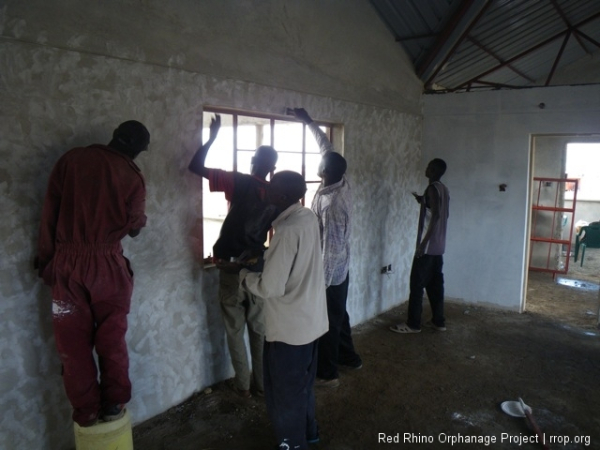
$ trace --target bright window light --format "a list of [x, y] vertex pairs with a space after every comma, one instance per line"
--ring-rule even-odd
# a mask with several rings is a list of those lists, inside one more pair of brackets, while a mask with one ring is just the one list
[[[251, 160], [257, 147], [261, 145], [271, 145], [278, 151], [278, 159], [275, 172], [285, 170], [292, 170], [303, 175], [307, 183], [308, 190], [303, 202], [309, 208], [320, 182], [317, 172], [321, 158], [318, 146], [310, 130], [303, 124], [291, 118], [287, 120], [262, 114], [257, 116], [212, 108], [205, 108], [203, 115], [202, 141], [206, 142], [209, 136], [209, 125], [214, 114], [221, 115], [221, 127], [217, 138], [209, 150], [205, 163], [206, 167], [249, 174], [251, 169]], [[213, 246], [217, 239], [224, 219], [228, 211], [228, 204], [222, 192], [210, 192], [207, 179], [203, 179], [202, 195], [203, 209], [203, 256], [206, 262], [210, 262]], [[321, 128], [328, 136], [332, 142], [332, 126], [328, 124], [319, 124]]]
[[579, 180], [578, 185], [577, 200], [600, 200], [600, 143], [569, 143], [567, 147], [566, 170], [567, 178]]

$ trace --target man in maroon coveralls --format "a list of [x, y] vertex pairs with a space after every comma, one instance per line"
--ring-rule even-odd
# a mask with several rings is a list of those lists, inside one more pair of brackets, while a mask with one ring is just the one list
[[[133, 159], [149, 145], [149, 134], [145, 126], [136, 121], [126, 121], [116, 129], [108, 146], [96, 144], [70, 150], [59, 159], [51, 174], [44, 204], [40, 229], [37, 267], [44, 282], [52, 287], [53, 302], [52, 307], [55, 341], [63, 366], [63, 377], [66, 393], [74, 410], [72, 419], [81, 426], [92, 426], [100, 419], [107, 421], [120, 419], [124, 413], [124, 407], [131, 397], [131, 385], [128, 374], [129, 361], [125, 339], [130, 301], [133, 288], [133, 273], [121, 247], [121, 239], [128, 235], [135, 238], [146, 223], [144, 178]], [[93, 355], [94, 348], [98, 356], [100, 379]]]

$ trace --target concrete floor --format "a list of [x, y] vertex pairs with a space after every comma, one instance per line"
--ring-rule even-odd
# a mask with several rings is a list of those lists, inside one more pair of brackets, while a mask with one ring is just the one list
[[[310, 448], [333, 450], [369, 450], [383, 447], [414, 449], [539, 449], [539, 444], [524, 442], [535, 440], [535, 434], [524, 419], [507, 416], [500, 408], [502, 402], [522, 397], [532, 407], [535, 419], [553, 449], [600, 448], [600, 418], [597, 413], [600, 391], [595, 388], [600, 377], [600, 338], [595, 316], [587, 313], [597, 307], [598, 292], [593, 291], [581, 296], [582, 289], [557, 284], [548, 274], [533, 274], [528, 287], [528, 311], [522, 314], [447, 302], [448, 331], [444, 333], [424, 329], [419, 335], [398, 335], [387, 330], [390, 325], [405, 318], [405, 304], [354, 328], [355, 343], [364, 360], [364, 367], [359, 371], [341, 373], [341, 387], [328, 391], [317, 391], [317, 416], [321, 430], [321, 442]], [[134, 428], [134, 447], [146, 450], [255, 450], [274, 449], [275, 441], [262, 398], [240, 399], [223, 382], [193, 396], [186, 402]], [[392, 443], [382, 444], [382, 439], [391, 439]], [[459, 439], [453, 446], [448, 442], [453, 439]]]

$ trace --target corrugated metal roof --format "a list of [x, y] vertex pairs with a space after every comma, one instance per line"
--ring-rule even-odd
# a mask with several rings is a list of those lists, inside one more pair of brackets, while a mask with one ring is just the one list
[[[460, 91], [480, 89], [516, 88], [551, 85], [555, 73], [598, 51], [600, 47], [600, 0], [369, 0], [377, 12], [412, 60], [417, 73], [424, 82], [426, 91]], [[562, 77], [561, 84], [569, 84], [569, 80]]]

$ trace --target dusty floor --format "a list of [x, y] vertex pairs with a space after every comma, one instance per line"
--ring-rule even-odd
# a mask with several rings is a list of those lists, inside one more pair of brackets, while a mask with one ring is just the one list
[[[600, 448], [600, 331], [597, 327], [598, 290], [592, 289], [600, 277], [600, 250], [587, 251], [583, 269], [572, 264], [569, 274], [556, 277], [580, 280], [577, 288], [558, 284], [547, 274], [531, 272], [528, 287], [527, 313], [519, 314], [452, 303], [447, 304], [448, 332], [425, 330], [418, 335], [399, 335], [388, 331], [388, 326], [405, 317], [405, 304], [354, 329], [355, 343], [365, 362], [362, 370], [342, 373], [340, 388], [317, 392], [317, 416], [321, 430], [321, 442], [310, 448], [334, 450], [365, 450], [390, 447], [423, 449], [542, 448], [539, 444], [519, 444], [519, 439], [534, 435], [524, 419], [511, 417], [501, 412], [500, 403], [520, 397], [532, 407], [534, 416], [552, 449]], [[241, 399], [221, 383], [163, 414], [133, 428], [135, 449], [147, 450], [271, 450], [275, 444], [262, 398]], [[389, 438], [399, 437], [400, 443], [378, 443], [382, 432]], [[469, 439], [482, 442], [451, 444], [451, 439]], [[408, 432], [413, 441], [403, 439]]]

